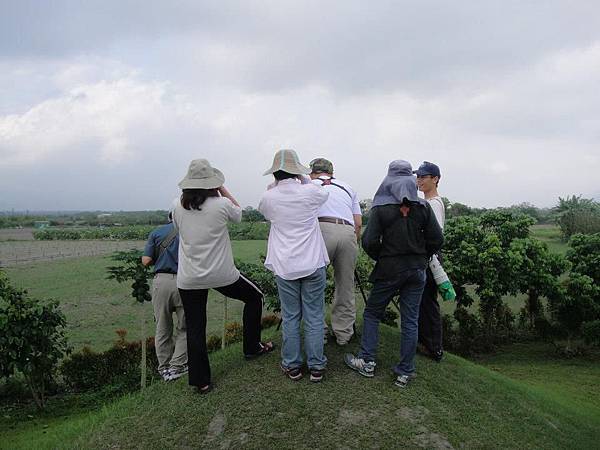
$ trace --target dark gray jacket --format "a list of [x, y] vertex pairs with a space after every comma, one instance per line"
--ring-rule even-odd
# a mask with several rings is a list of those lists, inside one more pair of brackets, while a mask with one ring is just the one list
[[392, 280], [405, 270], [414, 269], [426, 269], [430, 257], [441, 249], [443, 242], [442, 231], [429, 204], [425, 202], [410, 202], [402, 213], [402, 205], [387, 205], [377, 206], [371, 209], [369, 217], [368, 225], [362, 237], [362, 245], [367, 254], [377, 262], [370, 277], [370, 281], [385, 280]]

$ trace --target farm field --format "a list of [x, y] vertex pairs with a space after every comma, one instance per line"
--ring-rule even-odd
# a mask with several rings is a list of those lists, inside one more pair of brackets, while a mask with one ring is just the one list
[[33, 263], [39, 261], [52, 261], [67, 258], [73, 258], [89, 256], [107, 255], [116, 251], [134, 249], [142, 249], [145, 243], [144, 241], [110, 241], [98, 240], [46, 241], [23, 240], [19, 241], [0, 241], [0, 267], [8, 267], [25, 264]]
[[[86, 345], [96, 350], [102, 350], [110, 347], [116, 338], [115, 329], [125, 329], [129, 331], [128, 339], [137, 339], [139, 327], [139, 312], [142, 307], [148, 323], [153, 323], [153, 313], [151, 304], [138, 305], [131, 297], [129, 285], [106, 279], [106, 267], [115, 263], [105, 256], [59, 259], [49, 262], [39, 262], [23, 264], [5, 269], [15, 286], [27, 289], [33, 296], [58, 299], [67, 318], [69, 339], [76, 350]], [[207, 330], [208, 334], [221, 333], [223, 297], [215, 291], [210, 291]], [[259, 255], [266, 251], [266, 241], [233, 241], [234, 256], [246, 260], [258, 262]], [[231, 320], [241, 321], [242, 303], [235, 300], [228, 300], [228, 314]], [[60, 242], [66, 244], [71, 242]]]

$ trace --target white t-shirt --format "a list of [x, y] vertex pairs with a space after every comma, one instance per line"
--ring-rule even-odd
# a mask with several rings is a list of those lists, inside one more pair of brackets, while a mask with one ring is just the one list
[[440, 227], [443, 231], [445, 222], [445, 207], [441, 196], [436, 196], [428, 199], [427, 200], [432, 208], [432, 209]]
[[242, 215], [242, 210], [225, 197], [208, 197], [201, 206], [201, 210], [185, 210], [178, 201], [173, 213], [173, 222], [179, 230], [179, 253], [177, 283], [177, 287], [183, 289], [204, 289], [220, 287], [234, 283], [239, 277], [239, 272], [234, 264], [230, 240], [227, 227], [229, 221], [240, 223]]
[[320, 229], [318, 221], [318, 210], [328, 197], [328, 192], [306, 180], [306, 184], [302, 184], [295, 179], [287, 179], [278, 182], [276, 186], [264, 193], [259, 204], [258, 209], [271, 223], [265, 267], [273, 272], [278, 276], [286, 280], [295, 280], [309, 275], [319, 268], [326, 266], [329, 262], [327, 251]]
[[332, 183], [342, 186], [346, 191], [339, 187], [331, 184], [323, 186], [322, 181], [331, 178], [328, 176], [323, 176], [313, 180], [312, 183], [325, 189], [329, 194], [329, 199], [319, 208], [318, 217], [331, 217], [344, 219], [354, 225], [354, 214], [362, 215], [359, 202], [356, 192], [346, 183], [336, 178], [332, 178]]

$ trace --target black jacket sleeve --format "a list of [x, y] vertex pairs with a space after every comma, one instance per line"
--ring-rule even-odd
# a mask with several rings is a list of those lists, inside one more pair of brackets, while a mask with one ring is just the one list
[[424, 228], [425, 244], [428, 257], [430, 257], [434, 254], [440, 251], [443, 243], [443, 235], [442, 230], [438, 223], [434, 213], [430, 205], [426, 204], [428, 218]]
[[366, 253], [374, 260], [378, 260], [382, 244], [382, 235], [383, 231], [381, 227], [381, 221], [379, 216], [379, 212], [377, 208], [372, 208], [369, 217], [368, 224], [362, 236], [362, 246]]

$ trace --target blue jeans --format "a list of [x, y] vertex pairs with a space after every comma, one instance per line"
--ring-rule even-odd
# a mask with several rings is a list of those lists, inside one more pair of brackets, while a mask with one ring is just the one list
[[326, 281], [326, 270], [323, 266], [310, 275], [296, 280], [286, 280], [276, 276], [282, 314], [282, 327], [283, 341], [281, 353], [282, 359], [282, 365], [288, 368], [300, 368], [303, 363], [301, 348], [300, 323], [304, 320], [304, 345], [307, 358], [307, 364], [310, 369], [320, 370], [325, 368], [327, 360], [324, 354], [324, 314], [323, 310], [324, 302], [324, 293]]
[[361, 349], [357, 357], [362, 358], [367, 362], [375, 360], [379, 337], [379, 322], [383, 319], [386, 308], [397, 292], [400, 297], [401, 331], [400, 362], [392, 369], [398, 375], [412, 375], [415, 371], [414, 361], [418, 337], [418, 323], [420, 302], [426, 279], [425, 270], [419, 269], [412, 269], [402, 272], [397, 279], [386, 281], [376, 281], [370, 293], [364, 312], [364, 322]]

